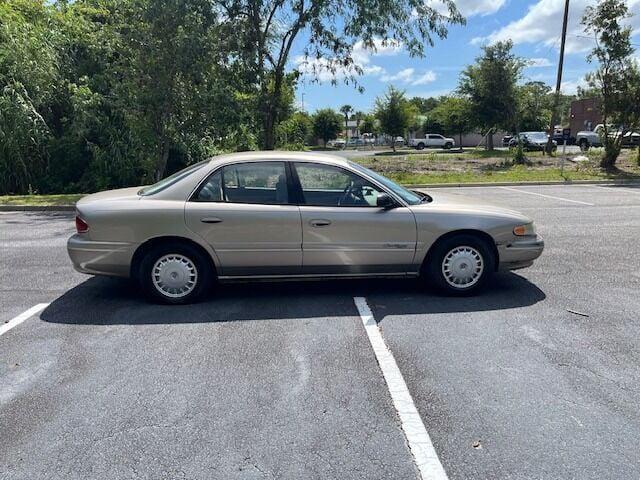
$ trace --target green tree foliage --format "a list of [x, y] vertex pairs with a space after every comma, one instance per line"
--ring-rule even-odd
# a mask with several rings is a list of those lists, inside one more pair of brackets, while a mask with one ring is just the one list
[[[95, 191], [101, 189], [146, 183], [221, 150], [256, 149], [260, 138], [259, 92], [251, 75], [239, 54], [238, 36], [228, 23], [221, 23], [219, 13], [208, 0], [86, 0], [52, 2], [43, 0], [7, 0], [0, 3], [0, 193]], [[291, 115], [296, 74], [289, 73], [284, 76], [280, 99], [283, 119]]]
[[[525, 64], [523, 60], [512, 53], [512, 41], [505, 41], [482, 47], [483, 54], [476, 59], [476, 63], [467, 67], [461, 74], [458, 90], [463, 95], [468, 97], [471, 102], [474, 117], [483, 133], [488, 133], [497, 128], [508, 130], [514, 129], [517, 115], [517, 84]], [[492, 135], [488, 135], [486, 148], [492, 151], [493, 145]]]
[[596, 60], [598, 64], [597, 70], [587, 76], [588, 85], [601, 99], [600, 105], [603, 121], [602, 139], [604, 146], [604, 152], [601, 162], [601, 167], [609, 169], [614, 167], [621, 148], [623, 136], [628, 132], [640, 128], [640, 68], [637, 61], [633, 58], [634, 49], [631, 43], [632, 27], [624, 25], [624, 20], [630, 16], [626, 2], [622, 0], [601, 0], [597, 5], [586, 8], [582, 21], [586, 33], [593, 35], [596, 39], [596, 46], [588, 57], [588, 61]]
[[371, 114], [365, 114], [362, 118], [362, 122], [360, 128], [361, 133], [365, 133], [377, 135], [379, 132], [379, 128], [378, 128], [375, 116]]
[[516, 131], [545, 131], [548, 129], [553, 100], [551, 87], [540, 81], [531, 81], [516, 87], [517, 110], [516, 115]]
[[445, 97], [430, 113], [447, 134], [457, 134], [459, 137], [459, 145], [462, 145], [462, 135], [471, 132], [475, 123], [473, 117], [473, 109], [471, 103], [467, 98], [459, 97]]
[[[375, 104], [375, 116], [379, 121], [382, 132], [394, 138], [404, 135], [410, 123], [415, 112], [415, 110], [406, 99], [404, 92], [390, 86], [384, 96], [377, 98]], [[392, 147], [395, 152], [395, 141], [392, 140]]]
[[312, 120], [313, 124], [313, 134], [318, 138], [322, 140], [325, 148], [326, 148], [328, 140], [336, 139], [341, 130], [342, 119], [340, 114], [329, 108], [319, 110], [315, 113]]
[[289, 118], [278, 125], [277, 132], [277, 147], [289, 150], [299, 150], [303, 148], [308, 142], [309, 144], [313, 126], [311, 117], [306, 112], [296, 112]]

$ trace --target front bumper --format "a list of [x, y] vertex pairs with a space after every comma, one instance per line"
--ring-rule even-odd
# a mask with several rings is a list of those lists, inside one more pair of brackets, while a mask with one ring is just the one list
[[79, 272], [88, 274], [105, 275], [124, 277], [130, 277], [130, 267], [132, 258], [135, 251], [136, 245], [124, 242], [102, 242], [89, 240], [80, 234], [75, 234], [67, 241], [67, 250], [74, 267]]
[[499, 257], [499, 261], [498, 270], [503, 271], [524, 268], [532, 265], [534, 260], [538, 258], [542, 253], [544, 248], [544, 240], [537, 235], [517, 240], [512, 242], [497, 246]]

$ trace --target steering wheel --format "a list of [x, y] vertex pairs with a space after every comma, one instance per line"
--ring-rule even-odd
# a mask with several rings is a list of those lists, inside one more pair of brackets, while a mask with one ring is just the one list
[[338, 206], [351, 204], [352, 205], [356, 205], [360, 201], [366, 203], [366, 199], [365, 199], [361, 187], [358, 191], [357, 187], [356, 182], [352, 180], [345, 188], [341, 197], [338, 202]]

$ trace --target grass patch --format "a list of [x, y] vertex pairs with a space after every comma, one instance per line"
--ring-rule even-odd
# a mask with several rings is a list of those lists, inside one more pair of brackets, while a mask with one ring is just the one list
[[633, 174], [626, 172], [604, 172], [597, 170], [577, 170], [561, 172], [559, 168], [540, 169], [517, 165], [494, 170], [476, 171], [461, 171], [422, 173], [400, 172], [387, 173], [387, 176], [398, 182], [406, 185], [448, 183], [478, 183], [501, 182], [532, 182], [555, 181], [598, 180], [635, 179], [640, 180], [640, 174]]
[[0, 196], [0, 205], [21, 206], [56, 206], [73, 205], [86, 194], [54, 194], [52, 195], [20, 195]]

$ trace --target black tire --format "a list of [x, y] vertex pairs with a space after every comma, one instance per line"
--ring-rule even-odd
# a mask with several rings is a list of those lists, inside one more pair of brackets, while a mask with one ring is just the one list
[[[430, 252], [422, 272], [425, 280], [431, 283], [441, 291], [449, 295], [462, 296], [473, 295], [483, 288], [488, 280], [495, 270], [496, 264], [496, 260], [494, 252], [492, 248], [484, 238], [471, 234], [458, 234], [444, 239], [437, 242]], [[455, 287], [448, 281], [443, 272], [443, 264], [447, 255], [458, 247], [469, 247], [479, 254], [482, 260], [482, 270], [477, 280], [471, 285], [467, 287]]]
[[[145, 255], [140, 264], [138, 275], [138, 280], [143, 291], [148, 299], [156, 303], [173, 304], [187, 304], [196, 302], [202, 299], [205, 294], [209, 292], [214, 275], [209, 259], [197, 248], [187, 243], [172, 242], [154, 247]], [[189, 260], [194, 267], [197, 274], [195, 285], [190, 292], [178, 297], [173, 297], [165, 294], [155, 286], [152, 276], [152, 271], [157, 261], [167, 255], [179, 255]]]
[[581, 139], [579, 142], [579, 146], [581, 151], [585, 152], [589, 150], [589, 145], [588, 140], [584, 139]]
[[425, 148], [425, 144], [421, 142], [422, 143], [418, 143], [416, 147], [417, 150], [423, 150]]
[[444, 149], [448, 150], [452, 148], [453, 146], [453, 144], [449, 142], [447, 142], [446, 144], [445, 142]]

